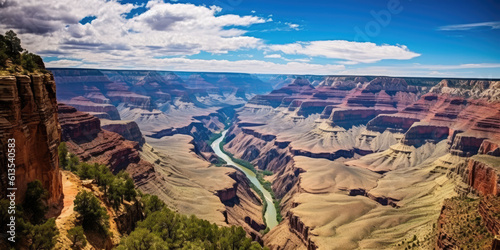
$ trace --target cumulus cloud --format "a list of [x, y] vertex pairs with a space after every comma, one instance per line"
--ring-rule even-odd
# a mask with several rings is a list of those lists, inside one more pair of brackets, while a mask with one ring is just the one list
[[317, 56], [335, 59], [348, 60], [347, 64], [360, 63], [372, 63], [387, 59], [408, 60], [420, 56], [420, 54], [410, 51], [405, 45], [376, 45], [375, 43], [365, 42], [354, 42], [342, 40], [330, 40], [326, 41], [301, 42], [279, 45], [272, 45], [268, 48], [274, 51], [280, 51], [286, 54], [298, 55], [298, 54], [316, 57]]
[[485, 27], [487, 28], [496, 29], [500, 29], [500, 21], [497, 21], [493, 22], [482, 22], [478, 23], [460, 24], [452, 25], [442, 26], [438, 28], [439, 30], [448, 31], [459, 31], [468, 30]]
[[[32, 0], [0, 0], [0, 32], [12, 29], [19, 33], [25, 48], [46, 57], [54, 57], [58, 59], [46, 63], [48, 67], [132, 68], [174, 70], [247, 72], [262, 73], [329, 74], [346, 69], [344, 65], [311, 63], [313, 57], [322, 57], [345, 60], [342, 64], [370, 63], [386, 59], [410, 59], [420, 55], [401, 45], [381, 45], [343, 41], [316, 41], [277, 45], [266, 44], [262, 39], [249, 35], [250, 26], [272, 22], [271, 15], [265, 18], [254, 15], [239, 15], [222, 13], [222, 8], [218, 6], [203, 6], [186, 3], [173, 3], [156, 0], [152, 0], [143, 5], [125, 4], [115, 0], [48, 0], [44, 1]], [[265, 52], [275, 51], [264, 58], [282, 58], [284, 64], [255, 60], [242, 60], [238, 61], [189, 59], [188, 57], [204, 52], [221, 55], [240, 50], [245, 54], [253, 50]], [[273, 24], [284, 26], [289, 30], [300, 30], [300, 25], [292, 23], [283, 23], [278, 21]], [[303, 55], [309, 58], [290, 59], [285, 55]], [[82, 21], [91, 18], [91, 22]], [[135, 9], [141, 9], [136, 14]]]
[[[57, 0], [38, 1], [34, 0], [19, 1], [7, 0], [0, 9], [0, 30], [13, 29], [20, 33], [25, 47], [35, 52], [59, 50], [66, 53], [75, 55], [84, 50], [89, 53], [109, 53], [114, 50], [129, 50], [138, 56], [169, 55], [192, 55], [204, 51], [212, 53], [225, 53], [245, 48], [254, 48], [262, 44], [260, 39], [244, 35], [246, 31], [242, 28], [261, 23], [267, 22], [267, 20], [256, 16], [220, 15], [221, 8], [216, 6], [198, 6], [191, 4], [174, 4], [157, 1], [149, 1], [145, 7], [147, 11], [126, 19], [126, 15], [139, 6], [131, 4], [122, 4], [116, 1], [94, 0], [88, 0], [84, 1], [72, 0], [61, 2]], [[96, 17], [91, 23], [80, 24], [79, 21], [90, 16]]]

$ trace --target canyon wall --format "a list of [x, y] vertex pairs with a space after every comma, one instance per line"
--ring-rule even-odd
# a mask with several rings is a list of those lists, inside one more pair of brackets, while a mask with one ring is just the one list
[[114, 173], [124, 170], [128, 172], [138, 185], [155, 178], [154, 168], [151, 163], [141, 159], [139, 142], [127, 140], [117, 133], [102, 129], [99, 119], [87, 113], [78, 111], [73, 107], [63, 104], [59, 104], [59, 120], [62, 130], [62, 139], [66, 142], [69, 152], [73, 153], [79, 157], [82, 161], [101, 164], [108, 166]]
[[[433, 242], [435, 236], [429, 233], [440, 214], [442, 200], [472, 190], [474, 185], [490, 193], [496, 193], [496, 175], [482, 165], [485, 159], [469, 158], [479, 153], [495, 156], [498, 150], [500, 106], [496, 100], [498, 85], [495, 81], [449, 80], [472, 86], [473, 91], [465, 93], [441, 91], [431, 87], [443, 81], [442, 79], [393, 78], [389, 77], [327, 77], [315, 87], [306, 79], [294, 79], [290, 84], [265, 95], [256, 96], [237, 112], [237, 119], [227, 134], [225, 150], [263, 169], [272, 171], [272, 187], [281, 202], [280, 207], [284, 221], [263, 239], [272, 249], [279, 249], [283, 245], [293, 248], [378, 248], [392, 246], [411, 246], [409, 233], [415, 234], [420, 241], [417, 246], [434, 247], [421, 242]], [[472, 176], [475, 183], [469, 186], [466, 176]], [[286, 242], [282, 238], [291, 239]]]
[[44, 188], [49, 191], [49, 205], [58, 205], [62, 198], [62, 184], [58, 158], [58, 146], [60, 141], [61, 131], [58, 120], [56, 96], [56, 86], [52, 74], [34, 74], [29, 76], [0, 76], [0, 83], [0, 136], [0, 174], [0, 191], [3, 197], [7, 196], [7, 187], [13, 187], [9, 183], [8, 170], [9, 158], [8, 160], [9, 139], [15, 139], [15, 158], [16, 170], [15, 174], [16, 202], [22, 202], [29, 182], [36, 180], [40, 180]]

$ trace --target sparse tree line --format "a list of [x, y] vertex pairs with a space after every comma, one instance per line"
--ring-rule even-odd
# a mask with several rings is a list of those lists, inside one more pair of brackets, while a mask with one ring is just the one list
[[40, 56], [27, 51], [21, 45], [21, 40], [17, 36], [16, 32], [9, 30], [3, 35], [0, 34], [0, 69], [7, 69], [11, 73], [22, 72], [23, 74], [27, 74], [30, 72], [34, 72], [38, 70], [45, 72], [45, 67], [42, 59]]

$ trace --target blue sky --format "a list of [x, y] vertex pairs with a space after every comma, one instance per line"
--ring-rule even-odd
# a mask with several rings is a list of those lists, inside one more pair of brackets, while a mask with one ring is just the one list
[[[36, 0], [18, 1], [7, 0], [0, 8], [0, 28], [2, 32], [12, 29], [19, 33], [26, 48], [43, 56], [49, 67], [148, 69], [192, 71], [218, 71], [260, 73], [385, 75], [406, 76], [500, 78], [500, 1], [487, 0], [475, 1], [437, 1], [419, 0], [301, 1], [225, 0], [203, 1], [199, 0], [183, 1], [117, 1], [89, 0], [82, 3], [76, 0], [49, 0], [43, 4]], [[23, 15], [33, 9], [37, 9], [36, 14], [31, 16]]]

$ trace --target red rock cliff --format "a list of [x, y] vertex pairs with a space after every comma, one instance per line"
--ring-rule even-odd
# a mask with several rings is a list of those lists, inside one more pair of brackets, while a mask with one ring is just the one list
[[62, 198], [62, 183], [58, 159], [58, 148], [61, 133], [58, 121], [55, 81], [50, 73], [45, 75], [19, 76], [8, 76], [0, 77], [0, 192], [5, 198], [8, 181], [7, 171], [8, 161], [7, 157], [8, 139], [14, 138], [16, 153], [15, 157], [16, 171], [16, 177], [15, 184], [17, 188], [16, 199], [20, 203], [24, 198], [28, 183], [35, 180], [40, 180], [45, 188], [49, 191], [49, 204], [54, 205], [60, 202]]
[[154, 167], [149, 163], [141, 159], [139, 153], [140, 147], [138, 142], [127, 140], [119, 134], [109, 131], [101, 129], [100, 120], [97, 118], [87, 113], [78, 111], [73, 107], [62, 104], [59, 105], [59, 118], [62, 128], [63, 140], [66, 141], [69, 151], [75, 154], [82, 160], [91, 163], [99, 163], [107, 166], [115, 173], [121, 170], [126, 170], [132, 177], [138, 186], [139, 185], [155, 177]]

